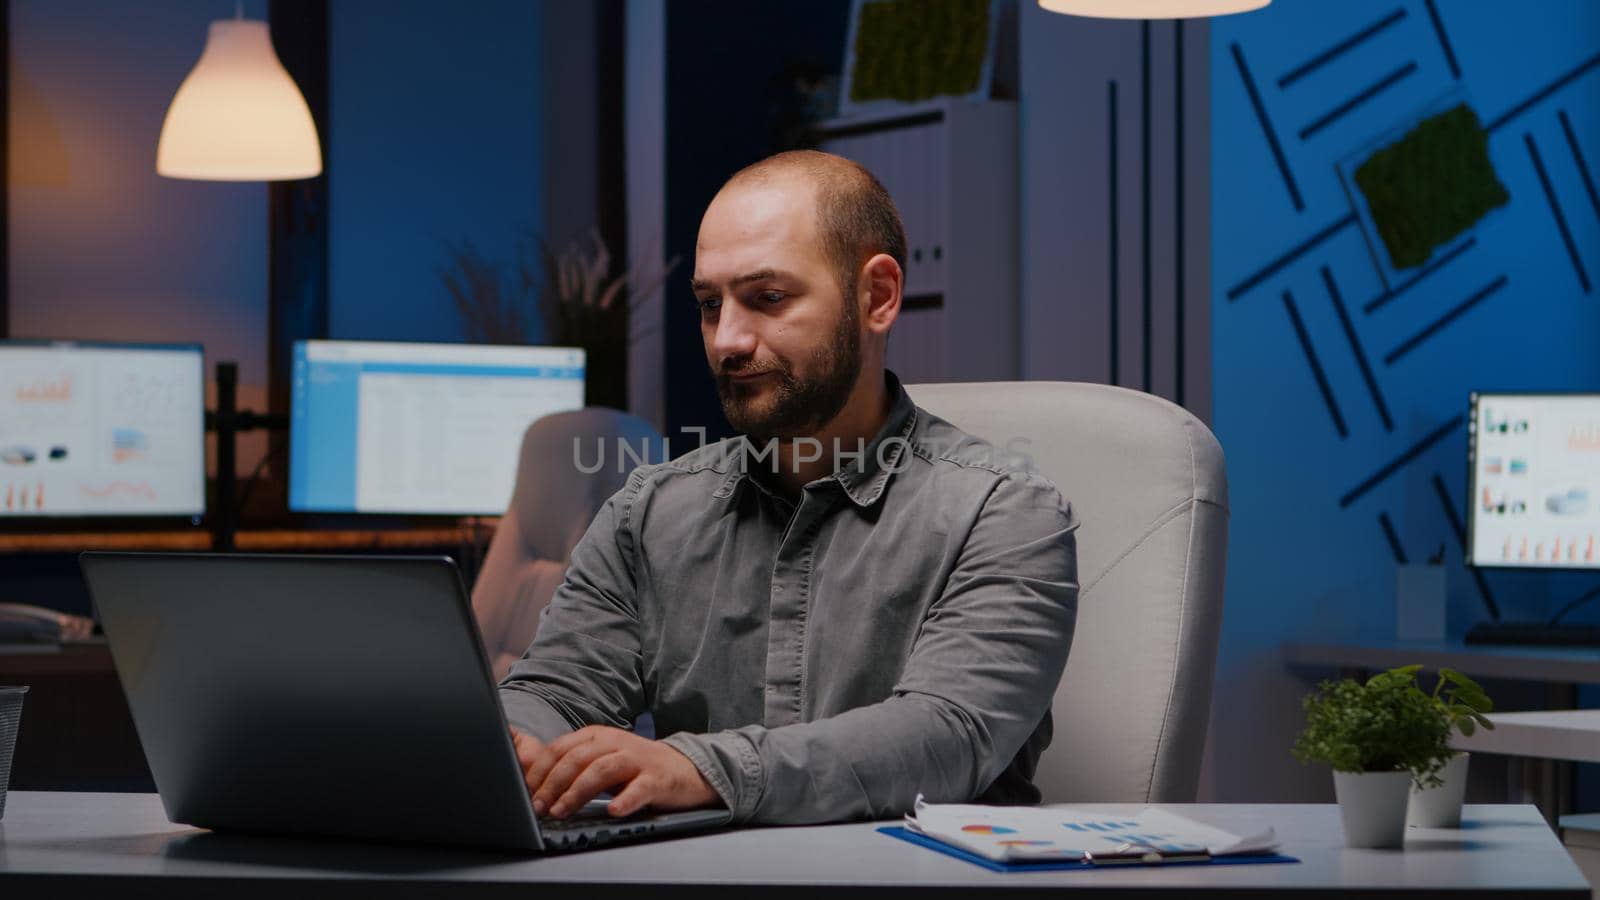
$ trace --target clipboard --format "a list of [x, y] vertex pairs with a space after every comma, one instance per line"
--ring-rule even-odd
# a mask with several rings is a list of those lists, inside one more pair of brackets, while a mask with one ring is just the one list
[[878, 833], [929, 849], [979, 866], [994, 872], [1015, 872], [1087, 870], [1129, 866], [1177, 866], [1300, 863], [1300, 859], [1280, 854], [1212, 856], [1208, 854], [1183, 854], [1165, 855], [1158, 853], [1125, 854], [1107, 858], [1077, 861], [1057, 860], [1002, 863], [920, 834], [901, 826], [886, 826], [876, 829]]

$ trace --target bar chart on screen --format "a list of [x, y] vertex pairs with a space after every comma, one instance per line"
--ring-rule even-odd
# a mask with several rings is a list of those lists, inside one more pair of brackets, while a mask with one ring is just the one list
[[1600, 565], [1595, 546], [1600, 536], [1600, 395], [1571, 393], [1567, 394], [1477, 394], [1474, 408], [1471, 475], [1473, 483], [1470, 526], [1473, 561], [1482, 565], [1594, 568]]
[[0, 515], [17, 517], [156, 515], [198, 516], [204, 512], [204, 460], [203, 353], [197, 345], [151, 345], [29, 341], [0, 341]]

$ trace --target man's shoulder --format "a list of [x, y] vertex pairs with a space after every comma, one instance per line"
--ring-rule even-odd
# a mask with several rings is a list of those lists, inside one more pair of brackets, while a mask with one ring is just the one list
[[967, 470], [988, 475], [998, 479], [1015, 478], [1048, 480], [1035, 468], [1033, 459], [1028, 450], [1031, 442], [1024, 436], [1015, 436], [996, 443], [968, 432], [918, 406], [916, 412], [919, 421], [908, 439], [909, 448], [914, 455], [937, 470]]
[[723, 481], [737, 469], [741, 438], [734, 437], [704, 444], [664, 462], [637, 466], [630, 474], [628, 487], [635, 491], [649, 487], [658, 487], [663, 484], [680, 481], [688, 483], [711, 483]]
[[996, 436], [996, 442], [974, 435], [919, 407], [916, 412], [919, 420], [908, 439], [909, 449], [925, 469], [928, 480], [942, 493], [952, 493], [963, 488], [989, 506], [990, 499], [1006, 498], [997, 505], [1004, 507], [1018, 501], [1038, 506], [1053, 507], [1069, 515], [1071, 506], [1051, 479], [1037, 468], [1031, 452], [1031, 440], [1024, 435]]

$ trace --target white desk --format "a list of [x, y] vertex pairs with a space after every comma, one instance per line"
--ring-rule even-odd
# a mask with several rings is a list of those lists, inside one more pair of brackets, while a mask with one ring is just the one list
[[[1241, 833], [1270, 822], [1277, 830], [1283, 852], [1303, 860], [1293, 864], [1199, 866], [1000, 874], [876, 833], [872, 823], [820, 827], [747, 829], [559, 856], [514, 856], [453, 850], [212, 834], [168, 823], [154, 794], [13, 793], [0, 828], [0, 895], [9, 900], [80, 895], [244, 898], [257, 896], [508, 897], [531, 900], [568, 896], [644, 898], [663, 895], [713, 898], [844, 896], [877, 898], [1059, 894], [1071, 888], [1075, 897], [1133, 897], [1180, 891], [1253, 897], [1435, 897], [1457, 899], [1466, 891], [1476, 900], [1518, 897], [1589, 899], [1589, 885], [1533, 806], [1468, 806], [1462, 830], [1412, 829], [1405, 851], [1345, 849], [1335, 805], [1181, 805], [1170, 807], [1198, 820]], [[1111, 815], [1132, 814], [1136, 805], [1085, 804]]]
[[1282, 656], [1289, 665], [1376, 671], [1411, 664], [1420, 664], [1429, 669], [1449, 667], [1475, 678], [1532, 681], [1567, 685], [1600, 683], [1600, 648], [1564, 647], [1530, 647], [1487, 645], [1467, 645], [1457, 642], [1377, 641], [1364, 643], [1290, 642], [1281, 647]]
[[1470, 737], [1456, 735], [1450, 740], [1453, 748], [1470, 752], [1580, 762], [1600, 762], [1600, 710], [1550, 710], [1527, 712], [1496, 713], [1486, 716], [1496, 727], [1492, 730], [1479, 729]]

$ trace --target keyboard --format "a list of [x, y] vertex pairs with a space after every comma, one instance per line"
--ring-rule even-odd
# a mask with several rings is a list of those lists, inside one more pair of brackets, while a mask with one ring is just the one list
[[566, 832], [592, 829], [597, 826], [616, 825], [631, 821], [632, 817], [628, 819], [620, 819], [609, 815], [605, 810], [605, 802], [596, 803], [592, 802], [564, 819], [558, 819], [546, 816], [539, 817], [540, 830], [547, 832]]
[[565, 820], [556, 820], [541, 816], [539, 825], [546, 849], [575, 850], [653, 836], [695, 832], [727, 825], [731, 820], [731, 815], [726, 809], [654, 813], [647, 810], [622, 819], [609, 816], [605, 811], [609, 798], [597, 798]]
[[557, 850], [573, 850], [609, 844], [615, 841], [647, 836], [657, 830], [659, 817], [646, 814], [641, 814], [619, 819], [606, 813], [607, 799], [595, 799], [565, 819], [539, 817], [539, 827], [547, 848]]
[[1466, 644], [1550, 646], [1600, 647], [1600, 625], [1584, 624], [1551, 624], [1543, 622], [1514, 622], [1487, 622], [1476, 625], [1466, 633], [1464, 640]]

